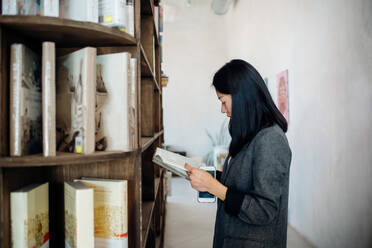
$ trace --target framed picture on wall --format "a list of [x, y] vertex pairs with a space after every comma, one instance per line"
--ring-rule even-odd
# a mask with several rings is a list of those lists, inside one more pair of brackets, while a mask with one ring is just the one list
[[277, 74], [277, 106], [279, 110], [283, 115], [289, 124], [289, 108], [288, 81], [288, 69]]

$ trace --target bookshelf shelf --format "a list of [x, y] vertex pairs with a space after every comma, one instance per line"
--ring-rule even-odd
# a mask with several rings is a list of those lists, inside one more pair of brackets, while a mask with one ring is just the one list
[[131, 152], [104, 152], [96, 152], [92, 154], [86, 155], [79, 154], [58, 152], [56, 157], [45, 157], [41, 154], [17, 157], [0, 157], [0, 167], [7, 168], [29, 167], [52, 166], [61, 165], [81, 164], [85, 164], [91, 162], [102, 162], [106, 161], [123, 159], [128, 157], [138, 152], [137, 151]]
[[77, 21], [53, 17], [35, 16], [0, 16], [0, 25], [14, 31], [38, 41], [42, 41], [46, 40], [55, 42], [60, 46], [83, 46], [87, 45], [94, 46], [134, 45], [136, 45], [136, 39], [127, 33], [98, 24], [94, 23]]
[[142, 148], [142, 152], [146, 151], [152, 144], [155, 140], [159, 138], [164, 132], [165, 131], [161, 131], [157, 133], [152, 137], [143, 137], [141, 138]]

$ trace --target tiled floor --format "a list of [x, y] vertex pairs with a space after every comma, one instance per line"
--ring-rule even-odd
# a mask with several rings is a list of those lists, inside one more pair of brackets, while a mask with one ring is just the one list
[[[172, 179], [170, 196], [168, 194], [167, 209], [165, 239], [165, 248], [207, 248], [212, 247], [213, 230], [214, 226], [216, 210], [216, 204], [198, 203], [196, 199], [196, 191], [192, 189], [188, 181], [177, 177]], [[293, 228], [289, 227], [288, 230], [288, 237], [287, 248], [314, 248], [310, 244], [301, 237]]]

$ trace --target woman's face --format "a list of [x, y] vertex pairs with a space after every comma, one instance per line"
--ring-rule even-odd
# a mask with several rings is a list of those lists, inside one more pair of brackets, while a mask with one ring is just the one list
[[226, 94], [220, 93], [220, 92], [216, 90], [216, 92], [217, 96], [221, 103], [221, 111], [222, 113], [226, 113], [227, 117], [231, 118], [232, 116], [232, 98], [230, 94]]

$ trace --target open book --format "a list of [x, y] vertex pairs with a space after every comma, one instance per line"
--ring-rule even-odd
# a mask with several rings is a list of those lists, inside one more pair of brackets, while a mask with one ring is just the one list
[[188, 177], [187, 171], [184, 167], [185, 163], [187, 163], [192, 166], [197, 168], [201, 166], [201, 164], [197, 162], [192, 159], [160, 148], [157, 148], [155, 153], [153, 157], [153, 162], [166, 169], [173, 173], [174, 173], [188, 180], [189, 180], [189, 175]]

